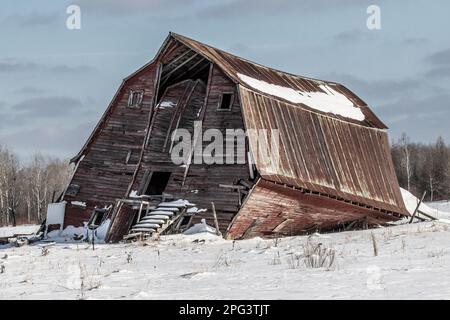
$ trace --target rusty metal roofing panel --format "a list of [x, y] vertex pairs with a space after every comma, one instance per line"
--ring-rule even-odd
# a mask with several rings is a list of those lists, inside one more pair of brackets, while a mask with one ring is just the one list
[[257, 140], [250, 135], [249, 140], [258, 170], [263, 178], [267, 180], [296, 187], [363, 204], [384, 210], [400, 213], [406, 213], [389, 150], [387, 131], [360, 125], [357, 125], [331, 117], [312, 112], [298, 106], [276, 100], [239, 85], [246, 129], [278, 129], [280, 141], [279, 149], [280, 163], [278, 168], [268, 167], [261, 162], [257, 154]]
[[[387, 126], [374, 114], [363, 100], [344, 86], [335, 82], [319, 80], [292, 74], [264, 66], [207, 45], [186, 37], [171, 32], [172, 37], [194, 50], [205, 56], [206, 58], [215, 63], [229, 76], [237, 83], [255, 91], [259, 91], [251, 87], [240, 79], [239, 74], [263, 81], [267, 83], [292, 89], [303, 92], [324, 92], [320, 86], [325, 84], [330, 86], [336, 91], [342, 94], [354, 103], [355, 107], [359, 108], [364, 115], [364, 120], [357, 120], [330, 113], [327, 113], [313, 109], [306, 105], [298, 103], [298, 105], [304, 108], [318, 113], [322, 113], [348, 122], [357, 123], [368, 127], [387, 128]], [[272, 98], [283, 101], [283, 98], [272, 96]]]

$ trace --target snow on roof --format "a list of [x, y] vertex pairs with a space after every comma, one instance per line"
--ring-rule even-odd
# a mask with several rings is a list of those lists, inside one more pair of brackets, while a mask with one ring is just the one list
[[361, 109], [355, 106], [353, 102], [344, 95], [336, 91], [330, 86], [326, 84], [321, 84], [319, 87], [325, 92], [312, 92], [295, 90], [291, 88], [269, 83], [238, 73], [238, 77], [249, 86], [260, 91], [289, 101], [293, 103], [301, 103], [311, 108], [327, 113], [331, 113], [356, 120], [363, 121], [365, 117]]

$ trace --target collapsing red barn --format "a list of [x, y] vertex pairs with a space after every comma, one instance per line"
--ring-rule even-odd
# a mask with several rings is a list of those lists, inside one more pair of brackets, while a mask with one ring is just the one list
[[[370, 224], [382, 224], [408, 215], [403, 202], [391, 158], [386, 127], [360, 98], [340, 84], [298, 76], [265, 67], [177, 34], [170, 33], [154, 59], [124, 80], [109, 106], [81, 151], [72, 160], [77, 166], [63, 198], [67, 203], [64, 225], [83, 225], [96, 209], [103, 208], [106, 213], [96, 220], [110, 220], [107, 240], [114, 242], [137, 235], [159, 233], [176, 224], [178, 230], [183, 230], [204, 218], [211, 226], [215, 223], [214, 214], [222, 232], [229, 238], [238, 239], [256, 236], [269, 237], [300, 234], [312, 231], [344, 228], [361, 221]], [[209, 142], [197, 138], [206, 134], [208, 128], [224, 133], [228, 130], [259, 131], [275, 130], [278, 135], [277, 166], [269, 165], [259, 159], [257, 135], [247, 134], [243, 145], [232, 142], [235, 151], [245, 155], [243, 159], [229, 163], [198, 163], [193, 160], [198, 149], [203, 150]], [[174, 141], [173, 134], [182, 128], [195, 137], [182, 165], [173, 161]], [[195, 128], [201, 122], [200, 135]]]

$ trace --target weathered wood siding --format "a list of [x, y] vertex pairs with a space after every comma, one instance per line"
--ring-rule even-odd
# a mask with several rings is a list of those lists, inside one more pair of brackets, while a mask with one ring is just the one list
[[[150, 138], [144, 154], [142, 166], [137, 173], [137, 177], [132, 189], [137, 190], [143, 187], [146, 173], [153, 171], [168, 171], [172, 173], [165, 192], [174, 195], [175, 198], [188, 200], [196, 205], [200, 209], [204, 209], [208, 211], [195, 216], [194, 223], [205, 217], [209, 224], [213, 226], [213, 218], [211, 208], [211, 201], [215, 202], [220, 228], [225, 231], [231, 220], [239, 209], [239, 199], [237, 191], [219, 187], [219, 184], [236, 184], [239, 179], [249, 179], [248, 164], [190, 164], [184, 185], [182, 184], [186, 168], [172, 163], [168, 147], [164, 152], [162, 147], [167, 135], [167, 129], [170, 123], [178, 123], [174, 117], [177, 113], [175, 108], [157, 108], [151, 128]], [[206, 88], [198, 85], [192, 94], [189, 102], [182, 112], [178, 128], [184, 128], [190, 131], [193, 137], [193, 122], [202, 120], [203, 132], [211, 128], [220, 130], [225, 134], [225, 129], [244, 129], [243, 121], [236, 86], [220, 69], [213, 67], [210, 80], [208, 95], [205, 100]], [[224, 93], [234, 92], [234, 101], [231, 111], [217, 111], [220, 97]], [[183, 98], [187, 81], [180, 85], [174, 85], [170, 87], [161, 100], [163, 101], [166, 96]], [[204, 147], [211, 142], [203, 142]], [[179, 91], [174, 95], [173, 90]], [[175, 124], [172, 129], [176, 128]]]
[[[68, 202], [65, 218], [65, 225], [80, 225], [88, 219], [95, 206], [104, 206], [115, 203], [115, 199], [124, 197], [127, 189], [137, 165], [145, 135], [154, 94], [154, 85], [157, 72], [157, 64], [153, 63], [125, 82], [112, 103], [100, 125], [97, 129], [91, 142], [84, 151], [84, 157], [79, 164], [71, 183], [80, 186], [78, 194], [74, 196], [66, 195], [63, 200]], [[141, 106], [136, 108], [128, 107], [128, 100], [131, 90], [143, 90], [144, 94]], [[85, 202], [87, 206], [83, 209], [82, 207], [71, 205], [71, 201]], [[131, 150], [131, 156], [129, 161], [126, 165], [126, 157]]]

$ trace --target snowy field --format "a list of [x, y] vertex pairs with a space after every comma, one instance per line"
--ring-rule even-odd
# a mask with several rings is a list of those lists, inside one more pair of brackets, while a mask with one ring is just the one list
[[[321, 248], [332, 248], [335, 252], [335, 262], [331, 268], [307, 268], [303, 254], [308, 237], [302, 236], [270, 240], [254, 239], [234, 242], [209, 234], [164, 236], [158, 241], [128, 244], [98, 245], [94, 251], [85, 243], [58, 243], [45, 247], [42, 243], [20, 247], [0, 246], [0, 299], [266, 299], [450, 299], [450, 225], [442, 222], [425, 222], [364, 231], [357, 231], [311, 236], [309, 241], [315, 245], [321, 243]], [[375, 257], [374, 242], [377, 253]]]
[[17, 234], [31, 234], [37, 232], [40, 226], [38, 225], [20, 225], [22, 226], [11, 227], [0, 227], [0, 238], [3, 237], [11, 237]]

